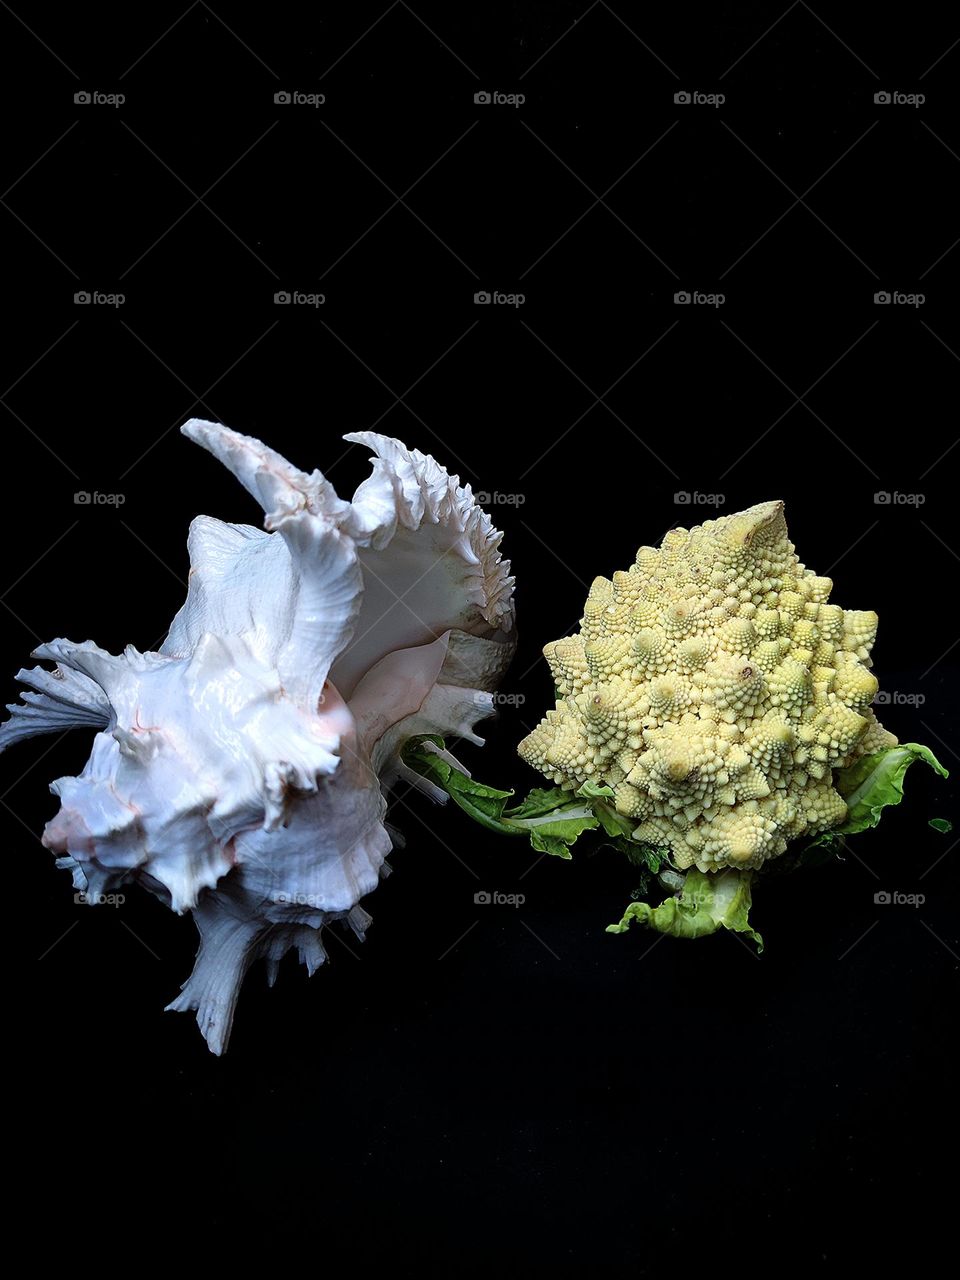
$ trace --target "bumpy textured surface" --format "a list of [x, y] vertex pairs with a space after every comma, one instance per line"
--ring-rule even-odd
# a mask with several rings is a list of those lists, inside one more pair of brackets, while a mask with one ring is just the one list
[[589, 780], [612, 786], [618, 811], [638, 821], [633, 838], [669, 848], [679, 869], [756, 868], [784, 851], [789, 840], [826, 831], [844, 821], [847, 805], [832, 784], [832, 771], [897, 742], [877, 721], [870, 707], [879, 685], [868, 667], [878, 621], [874, 612], [846, 610], [828, 602], [833, 583], [803, 567], [788, 537], [782, 502], [775, 501], [666, 535], [660, 548], [641, 547], [629, 571], [593, 581], [578, 634], [547, 645], [544, 651], [557, 687], [559, 704], [521, 744], [520, 755], [554, 782], [572, 790]]

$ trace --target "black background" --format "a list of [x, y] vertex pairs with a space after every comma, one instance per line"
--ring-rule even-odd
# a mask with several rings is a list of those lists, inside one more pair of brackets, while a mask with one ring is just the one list
[[[328, 474], [345, 493], [367, 472], [366, 450], [341, 446], [341, 432], [372, 427], [419, 447], [491, 495], [518, 580], [519, 652], [503, 691], [515, 698], [468, 761], [483, 778], [524, 790], [536, 781], [513, 747], [553, 700], [540, 646], [576, 626], [590, 578], [628, 566], [638, 545], [714, 511], [676, 504], [674, 493], [723, 494], [725, 511], [782, 496], [801, 559], [836, 580], [835, 601], [881, 613], [876, 660], [890, 728], [955, 765], [957, 294], [956, 34], [947, 8], [925, 3], [882, 16], [874, 6], [589, 4], [270, 6], [254, 13], [195, 5], [77, 6], [67, 15], [4, 5], [4, 351], [7, 529], [2, 588], [5, 693], [33, 644], [59, 635], [145, 649], [159, 642], [184, 593], [187, 523], [197, 512], [258, 523], [253, 501], [175, 428], [190, 415], [219, 419]], [[913, 771], [908, 801], [841, 864], [762, 885], [752, 914], [768, 945], [760, 959], [731, 934], [693, 945], [603, 932], [629, 899], [631, 871], [603, 851], [561, 864], [475, 830], [463, 815], [402, 795], [390, 814], [409, 842], [367, 906], [375, 920], [362, 951], [350, 935], [330, 937], [331, 963], [312, 981], [289, 959], [271, 993], [258, 967], [248, 978], [228, 1056], [209, 1056], [190, 1018], [160, 1015], [191, 967], [194, 927], [142, 894], [117, 909], [81, 909], [36, 837], [56, 807], [47, 780], [82, 767], [87, 737], [32, 742], [3, 759], [7, 916], [17, 1108], [29, 1123], [18, 1163], [29, 1206], [61, 1222], [65, 1248], [115, 1249], [120, 1239], [264, 1243], [284, 1268], [296, 1246], [329, 1267], [337, 1250], [414, 1275], [510, 1264], [570, 1272], [617, 1264], [634, 1273], [777, 1260], [804, 1270], [935, 1250], [952, 1227], [957, 928], [955, 838], [931, 831], [926, 818], [954, 814], [952, 785]], [[874, 905], [881, 889], [925, 894], [921, 909]], [[525, 894], [521, 908], [475, 906], [479, 889]], [[73, 504], [78, 490], [124, 494], [123, 507]], [[874, 305], [878, 290], [925, 294], [923, 306]], [[723, 306], [673, 304], [681, 289], [725, 294]], [[274, 305], [280, 290], [325, 294], [323, 306]], [[525, 294], [523, 306], [473, 304], [478, 290]], [[722, 106], [674, 104], [675, 92], [724, 93]], [[922, 106], [874, 103], [879, 90], [925, 94]], [[73, 103], [77, 91], [125, 94], [122, 106]], [[82, 290], [124, 294], [123, 306], [73, 303]], [[475, 92], [523, 93], [523, 105], [474, 104]], [[327, 95], [322, 107], [273, 101], [292, 90]], [[923, 504], [874, 502], [876, 491], [923, 496]]]

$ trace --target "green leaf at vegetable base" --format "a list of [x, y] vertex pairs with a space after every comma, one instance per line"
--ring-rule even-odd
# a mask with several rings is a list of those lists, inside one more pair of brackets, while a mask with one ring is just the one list
[[645, 902], [632, 902], [619, 923], [608, 926], [607, 932], [624, 934], [635, 922], [676, 938], [696, 938], [713, 933], [722, 928], [749, 936], [757, 945], [759, 951], [763, 950], [763, 939], [749, 924], [748, 916], [751, 905], [751, 871], [726, 870], [718, 873], [705, 873], [692, 869], [686, 873], [680, 894], [667, 898], [656, 908]]

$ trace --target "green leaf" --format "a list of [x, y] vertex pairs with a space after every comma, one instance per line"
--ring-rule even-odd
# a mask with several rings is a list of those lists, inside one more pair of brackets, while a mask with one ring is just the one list
[[670, 866], [670, 858], [669, 849], [652, 845], [646, 842], [616, 836], [605, 843], [621, 852], [632, 865], [656, 875], [665, 866]]
[[669, 849], [661, 848], [645, 843], [636, 843], [635, 850], [631, 851], [631, 860], [637, 864], [646, 867], [652, 874], [657, 874], [664, 865], [669, 865]]
[[565, 841], [560, 836], [546, 835], [535, 831], [530, 833], [530, 843], [535, 851], [559, 857], [565, 860], [572, 860], [572, 855], [569, 845], [572, 841]]
[[933, 818], [929, 820], [928, 825], [940, 833], [947, 833], [951, 832], [953, 828], [953, 824], [949, 819], [939, 818]]
[[[575, 792], [558, 787], [533, 789], [520, 803], [507, 807], [514, 793], [494, 788], [468, 777], [446, 753], [442, 737], [427, 735], [410, 740], [403, 751], [404, 762], [452, 797], [456, 804], [486, 828], [502, 834], [526, 836], [534, 850], [569, 860], [570, 848], [584, 831], [602, 829], [611, 845], [625, 854], [640, 874], [635, 896], [647, 893], [652, 877], [672, 866], [669, 851], [633, 839], [634, 821], [616, 811], [612, 787], [587, 781]], [[876, 826], [884, 808], [902, 801], [905, 771], [914, 760], [922, 759], [943, 778], [949, 774], [927, 747], [908, 742], [865, 757], [846, 770], [835, 771], [835, 784], [849, 805], [845, 823], [776, 859], [764, 874], [824, 863], [841, 852], [844, 836]], [[654, 907], [644, 901], [632, 901], [619, 923], [608, 927], [608, 932], [621, 933], [638, 923], [676, 937], [698, 937], [724, 929], [748, 935], [762, 952], [762, 938], [749, 924], [752, 873], [730, 869], [712, 874], [690, 869], [677, 893]], [[930, 825], [940, 832], [953, 829], [948, 819], [930, 819]]]
[[589, 781], [578, 787], [576, 795], [590, 801], [593, 809], [606, 834], [610, 836], [630, 840], [636, 825], [636, 821], [618, 812], [612, 803], [614, 792], [610, 786]]
[[503, 791], [478, 782], [452, 766], [447, 759], [430, 749], [425, 743], [431, 743], [443, 750], [443, 740], [431, 737], [412, 740], [403, 753], [404, 762], [450, 795], [458, 805], [483, 825], [495, 830], [500, 828], [499, 820], [508, 799], [513, 795], [513, 791]]
[[593, 813], [582, 808], [563, 810], [555, 814], [531, 820], [518, 820], [522, 831], [529, 835], [531, 844], [535, 850], [552, 854], [568, 860], [571, 856], [569, 849], [583, 831], [597, 829], [598, 823]]
[[680, 894], [665, 899], [657, 908], [645, 902], [634, 902], [629, 905], [619, 923], [608, 926], [607, 933], [625, 933], [635, 923], [648, 926], [659, 932], [680, 938], [695, 938], [714, 933], [721, 928], [748, 935], [757, 945], [759, 951], [763, 950], [763, 938], [749, 925], [748, 916], [751, 904], [751, 872], [728, 869], [717, 873], [705, 873], [692, 869], [686, 873]]
[[655, 878], [663, 868], [670, 867], [669, 849], [656, 847], [645, 842], [637, 841], [619, 834], [613, 834], [599, 846], [600, 849], [610, 847], [627, 859], [636, 872], [636, 883], [630, 894], [633, 900], [645, 899], [655, 887]]
[[819, 835], [805, 845], [800, 840], [789, 845], [785, 853], [772, 860], [763, 867], [763, 878], [767, 878], [793, 872], [800, 869], [813, 869], [824, 865], [843, 854], [843, 837], [833, 830]]
[[848, 768], [836, 771], [834, 778], [837, 788], [848, 804], [847, 819], [833, 834], [851, 834], [877, 826], [884, 807], [899, 804], [903, 797], [904, 776], [908, 767], [916, 760], [924, 760], [941, 778], [949, 777], [948, 772], [927, 747], [916, 743], [904, 743], [864, 757]]
[[613, 808], [604, 802], [595, 800], [592, 807], [606, 834], [619, 839], [630, 840], [634, 829], [636, 825], [635, 821], [620, 814]]
[[601, 784], [588, 780], [579, 787], [577, 791], [577, 795], [589, 798], [595, 798], [614, 799], [614, 790], [607, 784]]
[[[900, 803], [903, 797], [903, 783], [906, 770], [914, 760], [923, 759], [941, 776], [946, 777], [948, 773], [928, 749], [918, 744], [907, 743], [864, 757], [845, 770], [836, 771], [834, 777], [835, 784], [848, 803], [848, 816], [841, 826], [821, 833], [805, 844], [799, 841], [791, 845], [784, 854], [769, 863], [763, 870], [764, 877], [820, 866], [843, 854], [844, 836], [877, 826], [884, 806]], [[948, 820], [932, 819], [930, 825], [942, 829], [937, 824]]]
[[559, 787], [551, 788], [535, 788], [528, 793], [522, 803], [506, 811], [511, 818], [535, 817], [554, 811], [560, 806], [570, 804], [572, 800], [572, 793]]
[[559, 787], [534, 789], [518, 806], [507, 808], [507, 802], [515, 793], [491, 787], [468, 776], [425, 743], [443, 750], [443, 740], [426, 736], [409, 741], [403, 752], [404, 762], [450, 795], [456, 804], [482, 825], [501, 834], [527, 836], [534, 850], [567, 859], [571, 857], [569, 848], [584, 830], [595, 829], [601, 824], [590, 802], [578, 799], [572, 792]]

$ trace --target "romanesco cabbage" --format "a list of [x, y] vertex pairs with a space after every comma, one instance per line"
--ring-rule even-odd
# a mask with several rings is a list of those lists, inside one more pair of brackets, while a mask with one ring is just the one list
[[832, 583], [801, 565], [787, 534], [782, 502], [767, 502], [688, 530], [672, 529], [659, 550], [642, 546], [629, 571], [594, 580], [579, 634], [546, 646], [544, 651], [561, 696], [557, 707], [520, 745], [520, 756], [566, 790], [600, 779], [613, 788], [616, 810], [636, 821], [635, 839], [670, 848], [677, 867], [713, 871], [728, 867], [755, 869], [785, 851], [789, 840], [821, 833], [844, 822], [847, 806], [834, 784], [832, 771], [897, 742], [877, 721], [870, 705], [879, 687], [868, 658], [876, 636], [877, 614], [828, 604]]
[[[837, 853], [845, 836], [876, 825], [884, 807], [901, 801], [904, 773], [913, 760], [922, 759], [944, 777], [948, 774], [927, 747], [899, 741], [878, 722], [871, 705], [879, 687], [870, 667], [878, 620], [876, 612], [845, 609], [829, 600], [834, 583], [803, 566], [789, 539], [781, 500], [668, 533], [659, 549], [642, 546], [629, 570], [593, 581], [578, 633], [543, 648], [557, 689], [557, 705], [519, 745], [520, 756], [554, 783], [553, 790], [535, 791], [537, 820], [576, 818], [551, 845], [535, 839], [535, 848], [565, 856], [582, 831], [598, 828], [639, 867], [658, 868], [660, 884], [676, 892], [658, 907], [634, 901], [612, 933], [638, 922], [682, 938], [727, 928], [760, 939], [748, 922], [751, 877], [791, 847], [790, 867]], [[438, 776], [436, 759], [412, 743], [410, 763], [463, 803], [456, 776]], [[526, 824], [508, 820], [497, 829], [521, 835]], [[510, 793], [494, 792], [501, 812]], [[470, 779], [470, 793], [490, 790]]]

